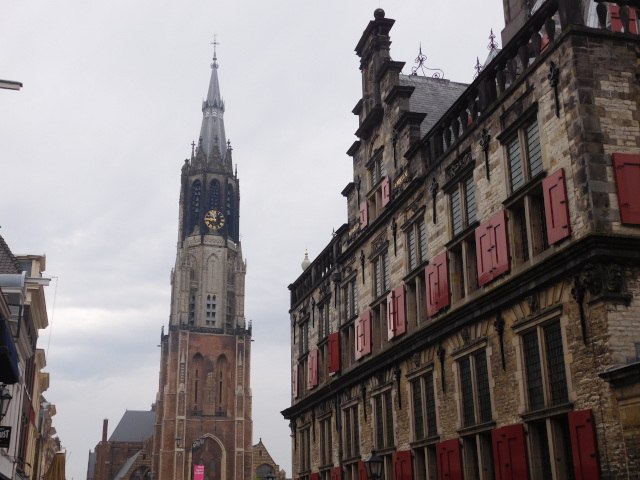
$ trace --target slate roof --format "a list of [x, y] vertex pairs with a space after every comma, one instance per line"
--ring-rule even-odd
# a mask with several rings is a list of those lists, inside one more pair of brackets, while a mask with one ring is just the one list
[[4, 240], [2, 236], [0, 236], [0, 274], [20, 274], [23, 270], [22, 266], [16, 257], [12, 253], [9, 247]]
[[409, 100], [411, 111], [423, 113], [428, 113], [420, 127], [420, 133], [422, 137], [430, 130], [441, 117], [462, 94], [468, 86], [468, 84], [453, 82], [447, 79], [420, 76], [418, 75], [400, 75], [400, 85], [407, 86], [413, 86], [415, 89]]
[[155, 422], [155, 411], [131, 411], [127, 410], [117, 426], [109, 438], [109, 442], [141, 442], [151, 436]]
[[138, 457], [142, 451], [138, 451], [138, 452], [128, 459], [122, 466], [112, 480], [117, 480], [122, 479], [126, 475], [133, 464]]

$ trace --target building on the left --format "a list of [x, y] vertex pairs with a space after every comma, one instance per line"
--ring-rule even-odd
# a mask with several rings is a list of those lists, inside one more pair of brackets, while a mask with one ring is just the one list
[[50, 279], [43, 276], [47, 258], [43, 255], [14, 255], [2, 237], [0, 237], [0, 480], [41, 480], [44, 476], [61, 446], [60, 441], [52, 424], [52, 418], [56, 412], [55, 405], [47, 402], [43, 395], [49, 386], [49, 373], [42, 371], [46, 365], [45, 351], [36, 347], [39, 331], [48, 326], [44, 287], [49, 285]]

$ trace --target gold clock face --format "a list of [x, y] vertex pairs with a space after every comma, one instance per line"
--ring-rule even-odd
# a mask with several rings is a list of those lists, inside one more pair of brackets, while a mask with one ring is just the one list
[[204, 219], [205, 223], [210, 229], [214, 230], [218, 230], [222, 228], [225, 223], [225, 219], [224, 215], [220, 212], [215, 210], [211, 210], [206, 213]]

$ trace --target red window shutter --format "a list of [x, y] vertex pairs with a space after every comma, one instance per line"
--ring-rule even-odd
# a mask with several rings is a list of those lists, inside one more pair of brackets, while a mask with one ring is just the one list
[[504, 209], [475, 230], [476, 242], [476, 249], [478, 269], [478, 277], [479, 285], [483, 285], [510, 269], [510, 262], [506, 224], [506, 215]]
[[425, 281], [426, 287], [427, 309], [427, 315], [432, 316], [436, 314], [438, 310], [437, 307], [437, 283], [438, 279], [436, 266], [434, 262], [425, 267]]
[[309, 352], [308, 363], [308, 388], [311, 389], [318, 385], [318, 349], [315, 349]]
[[438, 285], [437, 306], [439, 310], [450, 305], [448, 265], [448, 258], [446, 251], [434, 258], [433, 262], [436, 266], [437, 272]]
[[526, 446], [524, 436], [524, 428], [522, 424], [516, 424], [497, 429], [492, 431], [492, 437], [496, 480], [528, 480], [529, 476], [528, 473], [526, 451]]
[[508, 241], [506, 225], [506, 215], [504, 209], [499, 213], [491, 218], [490, 222], [493, 229], [495, 246], [493, 258], [495, 262], [493, 266], [493, 277], [495, 278], [505, 272], [509, 271], [510, 267], [510, 259], [508, 245]]
[[339, 332], [335, 332], [330, 334], [328, 338], [328, 344], [329, 366], [329, 373], [334, 374], [340, 370], [340, 343]]
[[477, 264], [478, 272], [478, 282], [480, 286], [492, 280], [493, 278], [492, 255], [492, 231], [489, 221], [477, 227], [475, 231]]
[[309, 476], [309, 480], [319, 480], [319, 473], [311, 473]]
[[640, 190], [637, 185], [640, 185], [640, 155], [628, 154], [619, 154], [613, 153], [613, 159], [616, 181], [618, 192], [618, 199], [621, 221], [626, 224], [640, 224]]
[[360, 228], [363, 229], [367, 226], [368, 226], [369, 216], [369, 209], [367, 199], [360, 204]]
[[298, 366], [297, 364], [293, 366], [292, 379], [292, 390], [293, 398], [298, 398]]
[[396, 315], [397, 315], [395, 306], [396, 302], [396, 294], [394, 289], [387, 296], [387, 321], [388, 341], [395, 337], [396, 331]]
[[363, 338], [362, 355], [365, 355], [371, 353], [371, 312], [369, 311], [363, 314], [363, 318], [362, 326], [363, 332]]
[[570, 235], [569, 217], [564, 168], [560, 169], [542, 181], [548, 242], [552, 244]]
[[[622, 23], [619, 12], [620, 8], [618, 5], [611, 5], [610, 3], [609, 8], [611, 27], [612, 31], [619, 32], [623, 32]], [[638, 34], [636, 19], [635, 8], [629, 8], [629, 31], [634, 34]]]
[[450, 304], [448, 272], [448, 259], [446, 251], [434, 258], [430, 265], [425, 268], [425, 281], [427, 289], [427, 312], [428, 316], [432, 316], [442, 309]]
[[463, 480], [460, 447], [459, 441], [457, 438], [436, 444], [437, 459], [438, 477], [439, 480]]
[[363, 321], [362, 316], [357, 318], [354, 322], [355, 334], [355, 352], [354, 356], [355, 360], [357, 360], [362, 357], [362, 346], [364, 343]]
[[330, 470], [330, 479], [333, 480], [342, 480], [342, 471], [341, 467], [335, 467]]
[[574, 467], [576, 480], [601, 480], [600, 471], [598, 463], [598, 459], [597, 444], [595, 436], [595, 426], [593, 416], [591, 410], [570, 412], [568, 415]]
[[358, 463], [358, 480], [368, 480], [366, 469], [364, 462], [365, 461], [361, 461], [359, 462]]
[[406, 306], [405, 302], [406, 294], [406, 288], [404, 284], [395, 289], [395, 310], [396, 314], [395, 319], [395, 336], [401, 335], [406, 332]]
[[389, 176], [386, 176], [382, 183], [382, 205], [385, 206], [390, 202], [390, 191], [391, 185]]
[[411, 450], [404, 451], [394, 452], [392, 456], [393, 467], [394, 469], [394, 480], [413, 480], [412, 461]]

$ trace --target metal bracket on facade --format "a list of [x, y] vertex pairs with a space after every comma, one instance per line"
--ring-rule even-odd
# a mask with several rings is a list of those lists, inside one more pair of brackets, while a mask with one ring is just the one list
[[397, 246], [396, 242], [397, 238], [397, 223], [395, 217], [393, 217], [392, 220], [391, 227], [394, 245], [394, 256], [397, 256]]
[[394, 369], [395, 379], [396, 383], [396, 387], [398, 398], [398, 408], [402, 410], [402, 405], [401, 390], [400, 383], [402, 372], [401, 368], [397, 365]]
[[486, 129], [483, 129], [482, 131], [480, 143], [484, 153], [485, 168], [487, 180], [491, 179], [490, 178], [490, 174], [488, 154], [489, 146], [491, 138]]
[[361, 181], [360, 176], [357, 176], [355, 180], [355, 184], [357, 193], [357, 203], [359, 206], [360, 202], [360, 197]]
[[506, 366], [503, 340], [504, 332], [505, 321], [500, 311], [498, 311], [496, 317], [494, 324], [494, 326], [498, 335], [499, 339], [501, 358], [502, 366], [504, 371], [506, 371]]
[[443, 393], [447, 392], [446, 391], [445, 376], [445, 363], [444, 365], [446, 351], [445, 350], [442, 346], [443, 345], [439, 345], [437, 352], [436, 352], [441, 365], [442, 388]]
[[366, 422], [367, 420], [367, 415], [366, 396], [366, 387], [364, 383], [362, 383], [361, 386], [361, 394], [363, 405], [364, 418]]
[[439, 185], [434, 175], [432, 179], [432, 183], [430, 187], [431, 197], [432, 195], [433, 215], [433, 223], [436, 224], [436, 198], [439, 187]]
[[360, 255], [360, 259], [362, 274], [362, 281], [364, 285], [365, 283], [365, 274], [364, 269], [365, 259], [365, 255], [363, 250], [362, 249]]
[[552, 87], [554, 91], [555, 109], [556, 117], [560, 118], [559, 117], [559, 104], [558, 91], [559, 73], [559, 69], [552, 60], [550, 63], [550, 73], [548, 74], [548, 78]]
[[312, 327], [315, 327], [315, 310], [316, 302], [314, 298], [312, 296], [311, 300], [310, 305], [311, 303], [312, 324]]
[[396, 148], [398, 133], [396, 130], [393, 130], [392, 135], [393, 158], [394, 164], [394, 168], [398, 167], [397, 166], [396, 153]]
[[576, 275], [574, 281], [574, 286], [571, 290], [571, 293], [574, 299], [578, 304], [582, 333], [583, 342], [586, 346], [587, 342], [586, 323], [586, 318], [583, 304], [584, 298], [586, 291], [586, 287], [580, 280], [579, 276]]

